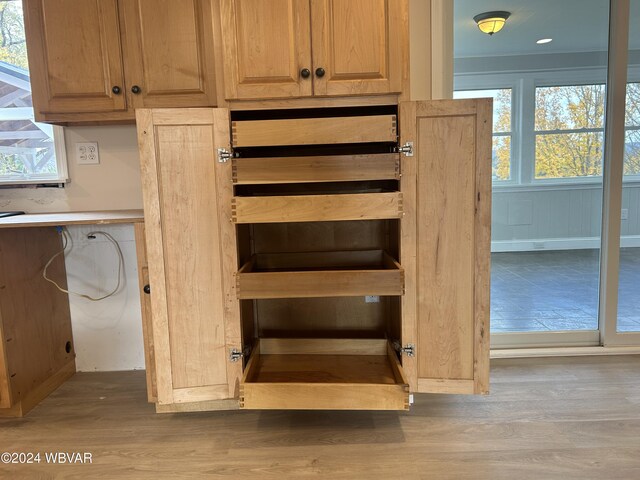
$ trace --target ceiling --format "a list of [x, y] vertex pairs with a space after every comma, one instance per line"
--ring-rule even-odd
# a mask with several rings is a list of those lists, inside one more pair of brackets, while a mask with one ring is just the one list
[[[536, 54], [603, 51], [607, 49], [609, 0], [454, 0], [454, 54], [455, 58], [466, 57]], [[507, 21], [503, 30], [492, 36], [481, 33], [473, 20], [474, 15], [493, 10], [505, 10], [511, 12], [511, 16]], [[631, 0], [632, 7], [631, 16], [630, 48], [640, 50], [640, 0]], [[551, 43], [544, 45], [537, 45], [535, 41], [542, 38], [554, 38]]]

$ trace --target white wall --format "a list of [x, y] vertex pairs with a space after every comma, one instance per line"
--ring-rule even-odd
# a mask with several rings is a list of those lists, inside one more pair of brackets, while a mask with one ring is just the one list
[[[492, 251], [554, 250], [561, 249], [599, 248], [600, 242], [602, 202], [602, 187], [575, 186], [571, 187], [516, 189], [495, 189], [493, 194], [492, 209]], [[621, 224], [622, 246], [640, 246], [640, 184], [636, 183], [623, 188], [622, 208], [627, 210], [628, 216]]]
[[[97, 303], [71, 296], [70, 303], [77, 367], [81, 371], [126, 370], [144, 368], [144, 360], [135, 248], [132, 225], [108, 225], [104, 226], [77, 226], [68, 228], [75, 246], [65, 260], [70, 289], [95, 296], [110, 291], [116, 283], [117, 259], [113, 246], [100, 236], [93, 240], [88, 240], [85, 234], [93, 230], [107, 231], [119, 242], [125, 258], [126, 283], [117, 295]], [[142, 209], [142, 198], [135, 126], [104, 126], [100, 127], [73, 127], [64, 129], [71, 182], [65, 188], [19, 189], [0, 189], [0, 210], [23, 210], [29, 212], [47, 212], [120, 209]], [[77, 165], [75, 158], [75, 142], [98, 141], [101, 165]]]

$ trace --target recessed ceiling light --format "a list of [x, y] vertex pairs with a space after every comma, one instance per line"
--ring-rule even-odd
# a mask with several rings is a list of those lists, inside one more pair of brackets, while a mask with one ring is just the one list
[[552, 42], [553, 39], [551, 38], [543, 38], [536, 41], [537, 44], [546, 44]]

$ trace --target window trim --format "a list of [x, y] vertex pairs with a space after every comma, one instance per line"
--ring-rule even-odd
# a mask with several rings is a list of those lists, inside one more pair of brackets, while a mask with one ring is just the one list
[[52, 178], [44, 175], [33, 175], [28, 178], [21, 179], [16, 176], [15, 179], [8, 177], [4, 177], [0, 176], [0, 187], [9, 187], [15, 185], [54, 185], [65, 184], [69, 182], [67, 156], [64, 133], [64, 127], [52, 124], [54, 148], [58, 174], [56, 178]]

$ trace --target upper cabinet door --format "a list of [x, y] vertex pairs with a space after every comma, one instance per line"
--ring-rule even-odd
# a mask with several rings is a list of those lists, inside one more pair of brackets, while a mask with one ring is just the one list
[[221, 16], [224, 57], [226, 99], [261, 99], [310, 96], [312, 91], [309, 0], [221, 0]]
[[124, 78], [119, 29], [117, 0], [24, 0], [25, 24], [34, 101], [37, 119], [40, 113], [53, 112], [59, 113], [74, 112], [110, 112], [126, 109], [126, 97], [124, 93]]
[[313, 68], [315, 95], [357, 95], [395, 93], [401, 92], [406, 75], [408, 35], [407, 2], [403, 0], [311, 0]]
[[233, 275], [237, 269], [235, 229], [231, 221], [231, 201], [232, 195], [231, 162], [219, 163], [214, 155], [218, 148], [230, 148], [230, 124], [228, 109], [136, 109], [142, 177], [147, 255], [148, 260], [158, 404], [171, 404], [237, 398], [242, 362], [231, 362], [229, 358], [230, 348], [241, 350], [239, 310]]
[[214, 54], [214, 45], [212, 0], [120, 0], [127, 71], [127, 92], [134, 108], [216, 106]]
[[490, 251], [492, 107], [490, 99], [400, 103], [401, 143], [413, 142], [414, 156], [401, 156], [403, 202], [411, 208], [402, 219], [402, 261], [406, 278], [406, 293], [403, 299], [403, 343], [416, 345], [416, 357], [403, 359], [411, 364], [406, 369], [413, 391], [429, 393], [487, 393], [489, 386], [489, 275]]

